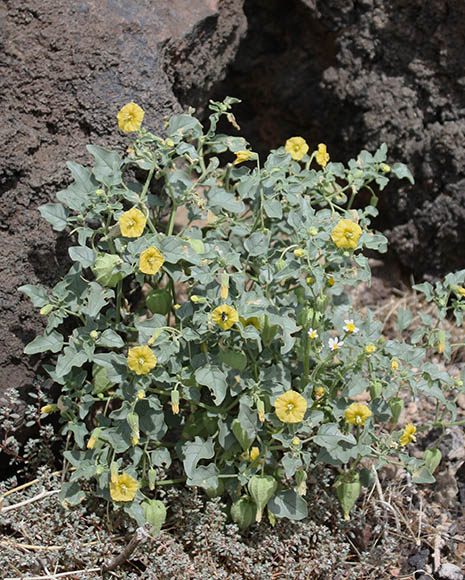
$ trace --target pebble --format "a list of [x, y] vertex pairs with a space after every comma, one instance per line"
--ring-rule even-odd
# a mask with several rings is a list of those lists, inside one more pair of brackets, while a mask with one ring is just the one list
[[447, 563], [442, 563], [437, 572], [437, 577], [441, 580], [464, 580], [464, 576], [461, 571], [459, 567], [453, 564]]

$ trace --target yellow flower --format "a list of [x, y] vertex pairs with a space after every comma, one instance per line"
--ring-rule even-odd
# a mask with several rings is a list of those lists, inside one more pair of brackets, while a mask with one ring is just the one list
[[122, 474], [112, 477], [112, 481], [110, 483], [110, 492], [111, 498], [115, 501], [120, 501], [125, 502], [133, 500], [136, 494], [139, 487], [137, 480], [132, 477], [128, 474], [123, 472]]
[[416, 441], [415, 432], [416, 432], [416, 428], [413, 424], [409, 423], [410, 424], [407, 424], [401, 437], [399, 441], [402, 446], [406, 446], [409, 443], [413, 441], [414, 442]]
[[88, 441], [87, 444], [87, 449], [93, 449], [95, 445], [96, 441], [97, 443], [97, 438], [91, 436]]
[[160, 269], [164, 262], [164, 258], [160, 251], [154, 246], [151, 246], [141, 253], [139, 261], [139, 267], [140, 271], [146, 274], [153, 275], [157, 273]]
[[391, 369], [395, 371], [397, 371], [399, 368], [399, 361], [396, 359], [392, 359], [391, 362]]
[[300, 394], [293, 390], [289, 390], [278, 397], [274, 403], [276, 414], [279, 420], [285, 423], [297, 423], [303, 420], [307, 407], [307, 403], [304, 397]]
[[220, 294], [222, 299], [225, 300], [227, 299], [229, 293], [229, 289], [227, 285], [223, 284], [221, 287], [221, 291]]
[[180, 304], [174, 304], [173, 307], [174, 310], [177, 310], [182, 307], [181, 306]]
[[49, 404], [44, 406], [39, 411], [43, 414], [51, 412], [54, 410], [54, 406]]
[[358, 425], [364, 425], [365, 422], [372, 414], [371, 410], [369, 409], [367, 405], [360, 403], [353, 403], [344, 411], [346, 422], [348, 423]]
[[174, 142], [171, 138], [167, 138], [165, 142], [165, 143], [168, 147], [172, 147], [176, 144]]
[[329, 154], [327, 153], [327, 149], [325, 144], [321, 143], [318, 146], [318, 151], [315, 158], [317, 162], [320, 166], [325, 167], [327, 164], [330, 158]]
[[135, 435], [131, 438], [131, 442], [132, 446], [136, 446], [138, 444], [139, 440], [139, 436]]
[[465, 296], [465, 288], [461, 286], [459, 286], [455, 288], [456, 292], [462, 296]]
[[382, 172], [387, 173], [391, 171], [391, 170], [390, 166], [384, 163], [381, 163], [380, 166], [381, 171], [384, 171]]
[[303, 256], [305, 254], [305, 250], [301, 248], [298, 248], [293, 251], [294, 255], [294, 256], [298, 258]]
[[301, 442], [301, 441], [298, 437], [294, 437], [291, 442], [291, 444], [295, 447], [299, 447]]
[[250, 463], [254, 463], [256, 461], [260, 454], [260, 451], [258, 447], [252, 447], [249, 454], [249, 459]]
[[117, 116], [119, 128], [124, 132], [131, 132], [139, 130], [144, 116], [144, 112], [142, 108], [133, 102], [131, 102], [122, 107]]
[[129, 349], [127, 359], [128, 367], [138, 375], [146, 374], [156, 366], [157, 362], [157, 358], [148, 346], [137, 346]]
[[314, 387], [314, 393], [316, 397], [321, 397], [324, 393], [324, 387], [320, 386], [318, 387]]
[[305, 155], [308, 152], [309, 148], [306, 142], [303, 138], [299, 137], [294, 137], [286, 140], [285, 148], [286, 152], [290, 154], [293, 160], [300, 161]]
[[236, 160], [232, 163], [235, 165], [239, 164], [248, 160], [249, 160], [252, 155], [252, 152], [247, 150], [242, 150], [235, 152], [236, 158]]
[[122, 235], [126, 237], [135, 238], [141, 236], [145, 227], [147, 219], [145, 215], [137, 208], [132, 208], [132, 209], [124, 213], [120, 216], [119, 221], [120, 228]]
[[327, 281], [329, 286], [333, 286], [335, 283], [335, 281], [333, 277], [329, 277]]
[[333, 230], [331, 237], [338, 248], [344, 248], [355, 249], [359, 238], [362, 233], [361, 227], [350, 219], [341, 219]]
[[224, 330], [229, 330], [239, 319], [238, 312], [233, 308], [226, 304], [224, 304], [215, 308], [212, 313], [212, 320], [217, 324]]
[[367, 354], [371, 354], [373, 353], [377, 350], [375, 345], [373, 344], [369, 344], [365, 347], [365, 351]]
[[139, 400], [143, 400], [145, 397], [145, 391], [143, 390], [139, 390], [137, 393], [137, 399]]

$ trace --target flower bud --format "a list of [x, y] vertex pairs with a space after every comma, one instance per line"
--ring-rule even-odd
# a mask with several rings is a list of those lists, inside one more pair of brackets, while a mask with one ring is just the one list
[[45, 316], [46, 315], [50, 313], [54, 308], [54, 305], [52, 304], [47, 304], [40, 309], [40, 314]]
[[305, 250], [301, 248], [298, 248], [293, 251], [295, 257], [297, 258], [301, 257], [305, 254]]
[[177, 414], [179, 414], [179, 393], [177, 390], [173, 390], [172, 392], [171, 390], [171, 399], [172, 413], [176, 415]]
[[93, 338], [91, 339], [95, 340], [97, 339], [99, 335], [98, 331], [94, 330], [93, 329], [90, 333], [90, 338]]
[[55, 409], [55, 405], [48, 404], [48, 405], [43, 406], [40, 410], [41, 414], [49, 413], [54, 411]]
[[394, 425], [398, 424], [397, 423], [401, 413], [404, 407], [404, 400], [397, 397], [390, 399], [389, 404], [390, 410], [391, 410], [393, 426]]

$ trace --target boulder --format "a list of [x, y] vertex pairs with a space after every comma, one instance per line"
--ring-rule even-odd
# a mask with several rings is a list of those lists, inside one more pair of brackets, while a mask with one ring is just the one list
[[0, 394], [7, 386], [29, 388], [41, 360], [23, 355], [23, 347], [43, 329], [43, 321], [28, 299], [16, 290], [20, 285], [39, 283], [52, 287], [68, 267], [66, 237], [56, 235], [40, 216], [37, 206], [54, 200], [56, 192], [68, 185], [71, 177], [64, 163], [69, 160], [86, 164], [91, 160], [84, 147], [90, 143], [108, 147], [124, 147], [128, 139], [117, 129], [116, 116], [123, 104], [135, 100], [145, 111], [144, 123], [153, 130], [162, 133], [164, 118], [190, 104], [199, 105], [207, 102], [214, 85], [224, 77], [227, 65], [233, 58], [247, 27], [240, 0], [120, 0], [33, 0], [12, 0], [0, 6], [0, 57], [2, 108], [5, 114], [0, 130], [0, 191], [3, 199], [0, 208], [0, 276], [2, 280], [0, 332]]

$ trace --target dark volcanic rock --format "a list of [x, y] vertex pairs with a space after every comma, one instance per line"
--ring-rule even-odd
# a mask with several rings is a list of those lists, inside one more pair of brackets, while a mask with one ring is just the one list
[[260, 152], [280, 145], [292, 135], [303, 135], [313, 146], [324, 141], [333, 159], [345, 161], [363, 148], [373, 151], [383, 142], [388, 144], [390, 160], [406, 162], [417, 180], [415, 186], [395, 181], [382, 197], [380, 227], [389, 232], [391, 245], [405, 266], [418, 275], [437, 275], [465, 267], [465, 255], [461, 250], [465, 242], [465, 158], [463, 151], [465, 136], [465, 75], [464, 71], [465, 39], [465, 4], [456, 0], [288, 0], [246, 0], [244, 7], [249, 23], [248, 32], [222, 91], [244, 99], [243, 110], [238, 115], [242, 129]]
[[0, 129], [0, 191], [2, 195], [0, 210], [0, 274], [2, 281], [0, 335], [0, 387], [28, 387], [36, 370], [34, 360], [22, 355], [24, 345], [43, 329], [43, 322], [27, 298], [17, 292], [18, 285], [39, 283], [53, 285], [67, 267], [65, 238], [59, 240], [40, 216], [36, 207], [53, 199], [56, 192], [67, 185], [70, 177], [64, 161], [90, 162], [84, 145], [91, 143], [108, 147], [123, 146], [127, 141], [118, 130], [115, 117], [122, 105], [134, 100], [145, 109], [145, 125], [162, 133], [164, 118], [185, 106], [184, 97], [194, 104], [206, 102], [215, 83], [223, 78], [228, 63], [233, 57], [246, 27], [241, 0], [133, 0], [52, 0], [10, 0], [1, 3], [0, 57], [2, 108], [5, 117]]

